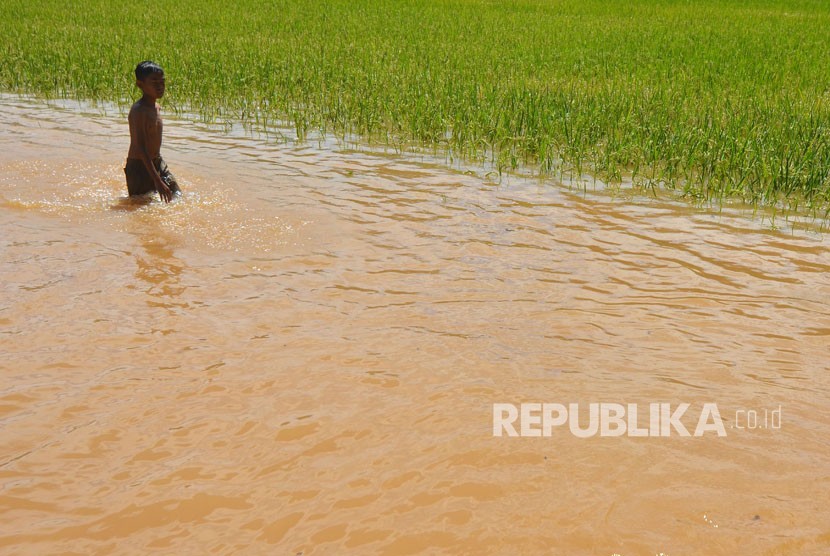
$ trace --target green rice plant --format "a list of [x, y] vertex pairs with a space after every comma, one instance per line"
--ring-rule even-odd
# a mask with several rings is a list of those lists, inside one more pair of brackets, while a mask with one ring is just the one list
[[45, 96], [108, 100], [126, 105], [136, 96], [131, 71], [137, 61], [154, 58], [168, 73], [168, 108], [213, 120], [241, 121], [257, 125], [280, 123], [292, 125], [299, 137], [315, 132], [361, 138], [401, 148], [432, 148], [503, 169], [529, 168], [555, 175], [588, 171], [606, 181], [673, 188], [695, 200], [734, 198], [762, 205], [786, 204], [818, 210], [830, 202], [830, 3], [820, 0], [634, 0], [625, 3], [608, 0], [384, 0], [272, 1], [160, 0], [150, 9], [143, 4], [98, 0], [61, 2], [6, 0], [0, 7], [6, 25], [0, 28], [0, 90]]

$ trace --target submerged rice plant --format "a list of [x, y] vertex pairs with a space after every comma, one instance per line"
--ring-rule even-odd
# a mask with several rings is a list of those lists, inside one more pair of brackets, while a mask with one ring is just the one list
[[0, 7], [6, 25], [0, 28], [0, 89], [12, 92], [128, 102], [135, 97], [131, 69], [141, 59], [154, 59], [167, 69], [169, 108], [198, 112], [205, 119], [239, 120], [261, 124], [289, 121], [301, 136], [312, 130], [354, 136], [398, 146], [435, 147], [470, 160], [493, 161], [501, 170], [525, 166], [545, 172], [586, 171], [609, 181], [630, 180], [641, 186], [668, 186], [696, 199], [736, 198], [759, 204], [785, 203], [816, 208], [830, 205], [830, 4], [821, 0], [725, 0], [721, 1], [639, 0], [618, 3], [611, 0], [385, 0], [271, 1], [161, 0], [150, 6], [105, 0], [59, 2], [6, 0]]

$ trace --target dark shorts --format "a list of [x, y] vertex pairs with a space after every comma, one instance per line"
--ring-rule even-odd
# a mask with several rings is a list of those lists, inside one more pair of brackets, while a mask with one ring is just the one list
[[[140, 159], [128, 158], [124, 169], [126, 177], [128, 191], [130, 196], [141, 195], [157, 191], [154, 182], [144, 164]], [[157, 157], [152, 161], [160, 176], [164, 182], [174, 194], [180, 194], [181, 191], [175, 177], [169, 170], [167, 165], [161, 157]]]

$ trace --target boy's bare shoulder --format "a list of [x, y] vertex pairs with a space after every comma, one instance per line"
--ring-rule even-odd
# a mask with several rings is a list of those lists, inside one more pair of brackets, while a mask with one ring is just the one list
[[143, 119], [149, 117], [153, 117], [157, 114], [157, 110], [153, 107], [150, 107], [143, 103], [139, 100], [132, 105], [129, 112], [128, 118], [132, 120], [133, 119]]

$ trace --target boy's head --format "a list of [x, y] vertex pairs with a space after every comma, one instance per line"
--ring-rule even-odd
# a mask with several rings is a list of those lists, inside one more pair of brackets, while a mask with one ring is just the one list
[[152, 61], [142, 61], [135, 67], [136, 85], [144, 94], [156, 98], [160, 98], [164, 95], [165, 86], [164, 71], [159, 65]]

